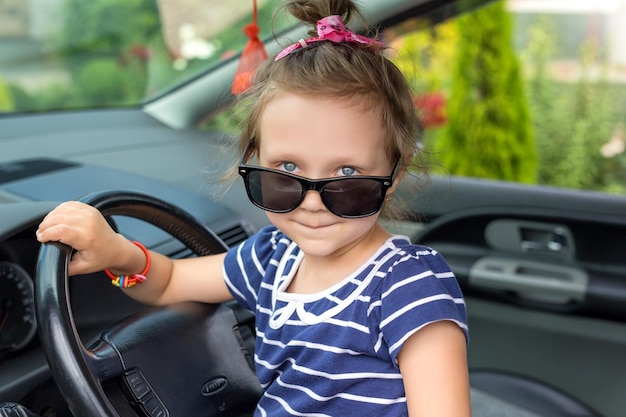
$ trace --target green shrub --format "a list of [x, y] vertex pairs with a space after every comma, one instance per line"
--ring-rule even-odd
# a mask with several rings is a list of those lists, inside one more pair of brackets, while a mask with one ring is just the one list
[[447, 112], [449, 121], [435, 141], [435, 146], [442, 164], [451, 174], [532, 183], [536, 181], [537, 158], [529, 111], [518, 62], [512, 46], [511, 19], [502, 0], [458, 19], [459, 40]]
[[75, 80], [81, 94], [87, 101], [95, 106], [103, 106], [109, 104], [114, 104], [124, 100], [125, 96], [122, 74], [115, 60], [108, 58], [102, 58], [97, 60], [93, 60], [85, 64], [78, 74]]

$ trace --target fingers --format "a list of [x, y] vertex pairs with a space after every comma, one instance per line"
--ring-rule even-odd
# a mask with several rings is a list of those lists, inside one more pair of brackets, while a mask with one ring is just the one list
[[61, 204], [44, 217], [36, 232], [36, 237], [39, 242], [59, 241], [72, 247], [75, 251], [70, 262], [68, 271], [70, 275], [84, 274], [101, 270], [115, 263], [120, 256], [116, 252], [124, 238], [113, 230], [99, 211], [93, 207], [83, 203], [72, 201]]
[[108, 225], [98, 210], [91, 206], [76, 201], [72, 201], [61, 204], [47, 215], [40, 224], [36, 233], [37, 240], [41, 242], [56, 241], [60, 241], [71, 246], [76, 250], [80, 250], [91, 245], [96, 238], [97, 234], [108, 228]]

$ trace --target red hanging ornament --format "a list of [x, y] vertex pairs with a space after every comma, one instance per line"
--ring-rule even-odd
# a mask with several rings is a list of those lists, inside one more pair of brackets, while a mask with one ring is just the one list
[[235, 75], [231, 91], [236, 95], [241, 93], [248, 89], [251, 85], [251, 79], [254, 72], [262, 62], [269, 58], [262, 42], [258, 36], [260, 29], [257, 23], [257, 9], [256, 0], [253, 0], [253, 22], [248, 24], [244, 27], [243, 32], [249, 39], [241, 55], [238, 68]]

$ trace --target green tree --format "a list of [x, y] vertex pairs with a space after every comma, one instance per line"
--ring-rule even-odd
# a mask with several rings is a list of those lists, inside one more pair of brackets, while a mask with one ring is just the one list
[[156, 37], [160, 36], [160, 26], [157, 2], [150, 0], [95, 0], [86, 2], [82, 0], [65, 0], [65, 19], [72, 24], [62, 26], [63, 30], [60, 34], [57, 47], [61, 50], [66, 52], [66, 56], [73, 68], [78, 67], [85, 62], [97, 57], [124, 58], [117, 55], [122, 51], [128, 50], [134, 45], [146, 46]]
[[[221, 33], [212, 35], [211, 41], [217, 50], [207, 59], [192, 59], [185, 61], [183, 67], [173, 66], [176, 57], [164, 41], [157, 1], [151, 0], [64, 0], [65, 20], [71, 23], [63, 25], [63, 29], [50, 43], [51, 50], [59, 55], [69, 70], [72, 81], [70, 98], [74, 101], [63, 103], [62, 108], [134, 104], [146, 97], [170, 87], [178, 81], [183, 81], [223, 59], [228, 53], [239, 51], [247, 40], [242, 31], [244, 25], [251, 21], [251, 15], [244, 16]], [[258, 16], [260, 22], [270, 22], [272, 13], [282, 0], [268, 0], [261, 3]], [[269, 36], [272, 32], [271, 24], [264, 24], [261, 36]], [[197, 7], [207, 2], [206, 7], [210, 7], [210, 2], [187, 1]], [[281, 17], [279, 28], [284, 27], [286, 19]], [[57, 91], [53, 91], [51, 97], [60, 97]]]
[[529, 111], [518, 62], [512, 44], [512, 20], [505, 8], [505, 1], [501, 0], [460, 18], [458, 22], [459, 42], [447, 112], [449, 121], [434, 144], [442, 164], [452, 174], [532, 183], [536, 181], [537, 158]]
[[163, 49], [163, 45], [158, 43], [161, 28], [158, 15], [157, 3], [151, 0], [95, 0], [86, 2], [82, 0], [65, 0], [65, 19], [72, 24], [63, 25], [63, 30], [54, 41], [53, 46], [65, 61], [74, 82], [72, 86], [74, 101], [64, 103], [63, 107], [77, 107], [85, 104], [94, 105], [115, 105], [127, 103], [135, 103], [144, 97], [147, 83], [147, 61], [154, 48]]

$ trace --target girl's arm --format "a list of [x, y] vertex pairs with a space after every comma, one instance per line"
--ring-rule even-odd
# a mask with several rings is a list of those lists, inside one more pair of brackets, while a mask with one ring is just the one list
[[[78, 202], [68, 202], [62, 204], [49, 213], [44, 219], [37, 230], [37, 238], [40, 242], [60, 241], [76, 249], [68, 267], [69, 275], [85, 274], [110, 269], [114, 275], [130, 275], [142, 272], [146, 265], [146, 256], [141, 249], [112, 229], [98, 210], [88, 205]], [[233, 299], [223, 278], [223, 263], [225, 254], [186, 259], [173, 260], [154, 252], [150, 252], [152, 263], [145, 282], [124, 290], [127, 294], [138, 301], [148, 304], [166, 304], [182, 301], [221, 302]]]
[[[151, 252], [152, 264], [149, 272], [146, 281], [131, 288], [124, 289], [125, 293], [137, 300], [147, 304], [161, 305], [184, 301], [194, 301], [218, 303], [234, 299], [229, 291], [223, 278], [223, 265], [225, 253], [221, 254], [194, 258], [172, 260], [158, 253]], [[134, 248], [139, 250], [138, 259], [143, 259], [145, 267], [145, 254], [131, 243]]]
[[454, 323], [450, 321], [441, 321], [429, 324], [412, 335], [405, 343], [398, 356], [398, 361], [406, 391], [408, 411], [410, 417], [434, 416], [441, 417], [470, 417], [471, 413], [466, 345], [466, 340], [463, 331]]

